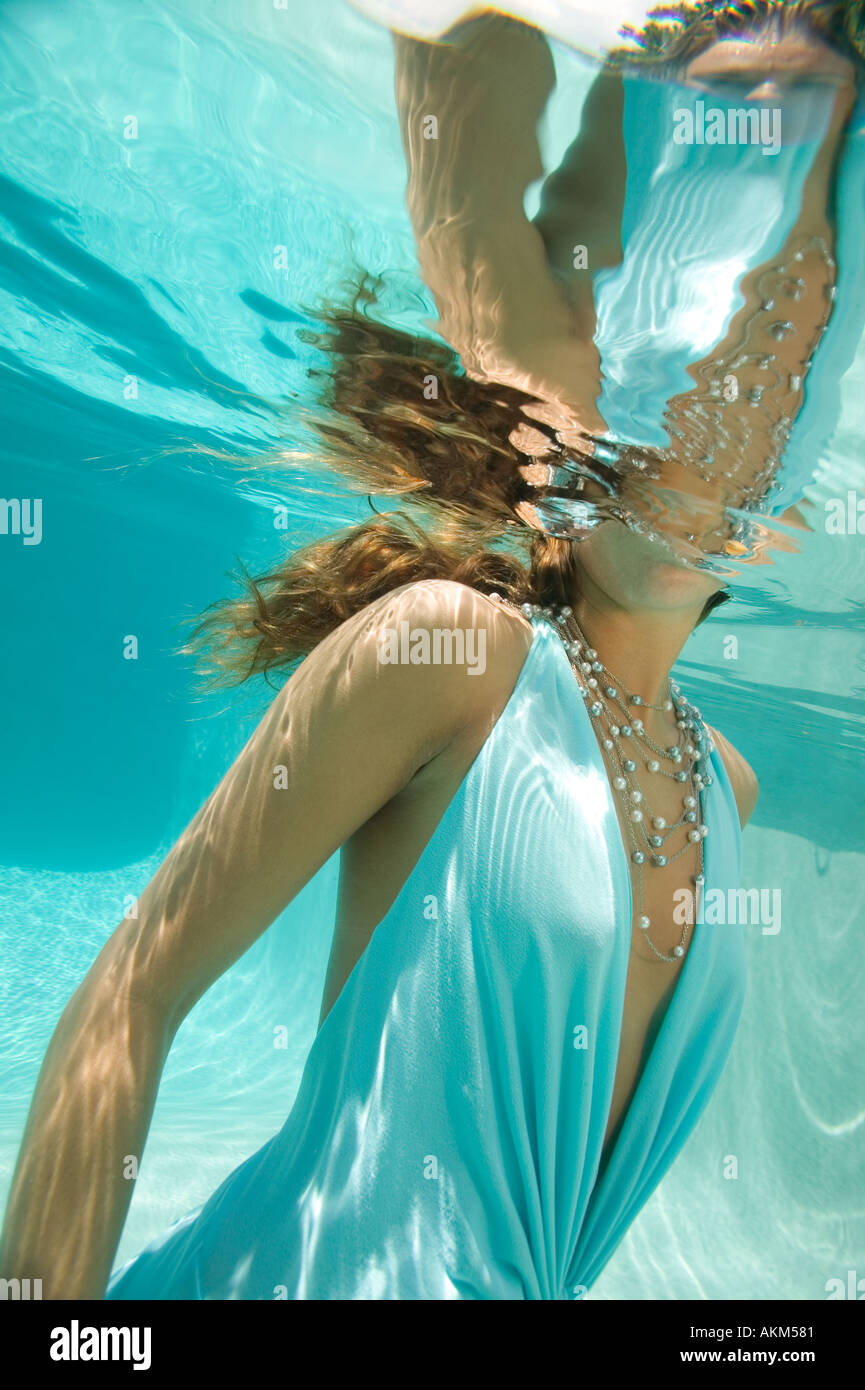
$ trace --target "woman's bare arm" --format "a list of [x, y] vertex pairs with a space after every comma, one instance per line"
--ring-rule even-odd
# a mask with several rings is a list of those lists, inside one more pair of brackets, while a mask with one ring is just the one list
[[739, 751], [716, 729], [707, 727], [714, 738], [716, 746], [726, 768], [734, 794], [739, 814], [741, 828], [744, 829], [754, 812], [759, 796], [759, 784], [754, 770]]
[[[551, 271], [541, 231], [526, 217], [523, 201], [528, 185], [543, 174], [536, 127], [555, 83], [553, 60], [542, 32], [499, 14], [462, 23], [441, 42], [429, 43], [395, 35], [396, 93], [408, 170], [407, 202], [416, 237], [421, 274], [437, 300], [441, 331], [473, 375], [517, 387], [562, 409], [573, 411], [584, 429], [604, 428], [593, 404], [599, 392], [599, 364], [592, 340], [593, 314], [576, 319], [574, 306]], [[583, 242], [578, 216], [571, 224], [574, 242]]]
[[[196, 1000], [251, 945], [341, 844], [470, 724], [481, 721], [501, 682], [514, 683], [514, 622], [468, 588], [444, 581], [404, 586], [346, 622], [314, 650], [283, 689], [228, 772], [190, 824], [139, 899], [137, 918], [118, 925], [62, 1014], [41, 1068], [11, 1189], [0, 1260], [4, 1278], [41, 1278], [45, 1298], [102, 1298], [130, 1200], [133, 1184], [123, 1176], [126, 1157], [142, 1155], [163, 1065], [178, 1027]], [[473, 680], [458, 666], [381, 664], [378, 659], [382, 630], [407, 619], [413, 628], [483, 626], [487, 631], [487, 672]]]
[[[601, 269], [617, 266], [622, 260], [622, 224], [627, 178], [627, 166], [623, 131], [624, 85], [620, 75], [604, 71], [596, 77], [587, 94], [581, 111], [579, 132], [557, 168], [548, 175], [541, 190], [540, 208], [532, 223], [542, 237], [550, 267], [560, 279], [588, 337], [593, 334], [595, 319], [590, 276]], [[586, 246], [587, 262], [585, 269], [574, 265], [574, 242]]]

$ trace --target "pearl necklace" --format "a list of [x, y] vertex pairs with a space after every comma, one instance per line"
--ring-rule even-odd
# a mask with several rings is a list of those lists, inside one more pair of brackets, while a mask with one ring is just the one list
[[[714, 745], [698, 709], [687, 700], [676, 683], [668, 681], [668, 696], [657, 706], [626, 690], [602, 662], [580, 629], [569, 606], [544, 607], [530, 602], [517, 606], [496, 592], [489, 597], [530, 619], [538, 615], [556, 626], [590, 717], [598, 727], [599, 740], [613, 763], [612, 789], [624, 806], [631, 847], [630, 860], [638, 868], [636, 924], [656, 958], [671, 964], [683, 957], [690, 923], [686, 918], [679, 943], [668, 954], [658, 949], [647, 934], [652, 922], [643, 909], [643, 867], [662, 867], [673, 862], [695, 843], [699, 845], [699, 870], [692, 880], [698, 893], [705, 884], [703, 842], [708, 832], [704, 820], [703, 795], [714, 779], [709, 766], [709, 754]], [[670, 825], [662, 816], [654, 816], [636, 779], [637, 757], [642, 752], [645, 768], [652, 776], [665, 776], [684, 786], [682, 815]], [[647, 732], [640, 717], [630, 717], [629, 708], [675, 712], [680, 741], [663, 749]], [[665, 852], [667, 841], [676, 830], [687, 827], [686, 842], [672, 854]]]

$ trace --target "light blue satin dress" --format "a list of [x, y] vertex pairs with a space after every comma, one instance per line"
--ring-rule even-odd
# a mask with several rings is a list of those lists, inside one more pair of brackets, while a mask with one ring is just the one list
[[[592, 275], [598, 323], [595, 338], [602, 365], [603, 387], [597, 404], [611, 440], [660, 449], [670, 444], [663, 421], [669, 398], [695, 389], [688, 369], [724, 339], [744, 301], [740, 285], [745, 274], [759, 265], [776, 265], [801, 209], [805, 182], [827, 132], [836, 90], [829, 84], [814, 92], [807, 130], [790, 137], [784, 124], [779, 152], [766, 156], [759, 145], [677, 145], [672, 138], [677, 109], [694, 110], [698, 98], [711, 108], [742, 107], [742, 93], [728, 100], [671, 83], [625, 76], [622, 135], [627, 158], [627, 180], [622, 225], [622, 264]], [[865, 88], [860, 90], [835, 171], [833, 214], [836, 222], [837, 299], [808, 376], [803, 405], [794, 421], [781, 466], [764, 496], [750, 510], [775, 517], [801, 499], [829, 449], [841, 412], [841, 380], [855, 360], [865, 321], [865, 261], [860, 252], [865, 201]]]
[[[561, 1300], [584, 1296], [691, 1133], [713, 1091], [733, 1041], [745, 990], [743, 927], [697, 924], [680, 975], [608, 1162], [599, 1174], [619, 1046], [632, 923], [630, 873], [601, 752], [560, 637], [541, 617], [510, 699], [387, 915], [382, 920], [314, 1040], [294, 1105], [281, 1131], [228, 1177], [202, 1208], [183, 1218], [113, 1276], [107, 1297], [115, 1299]], [[724, 764], [712, 751], [714, 780], [706, 798], [705, 889], [739, 887], [741, 837], [735, 800]]]

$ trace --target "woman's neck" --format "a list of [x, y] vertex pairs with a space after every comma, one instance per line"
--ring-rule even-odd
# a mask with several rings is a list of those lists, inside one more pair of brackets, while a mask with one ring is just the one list
[[660, 613], [654, 610], [627, 610], [616, 604], [600, 591], [582, 581], [580, 592], [571, 604], [577, 624], [608, 670], [632, 694], [639, 694], [647, 704], [661, 704], [666, 696], [670, 671], [695, 625], [703, 608]]

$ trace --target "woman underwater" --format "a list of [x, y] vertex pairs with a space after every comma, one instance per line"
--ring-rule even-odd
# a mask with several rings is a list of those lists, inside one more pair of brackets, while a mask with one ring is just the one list
[[[692, 499], [662, 512], [643, 476], [619, 478], [598, 463], [580, 493], [620, 508], [565, 536], [544, 533], [544, 495], [534, 485], [542, 443], [521, 449], [527, 417], [549, 443], [541, 399], [591, 435], [603, 427], [591, 405], [499, 371], [504, 356], [465, 376], [449, 352], [352, 315], [333, 319], [336, 369], [331, 400], [344, 419], [328, 436], [357, 474], [393, 492], [421, 488], [442, 522], [432, 537], [383, 517], [292, 556], [275, 579], [211, 622], [216, 639], [249, 638], [248, 673], [303, 659], [234, 763], [104, 947], [59, 1020], [39, 1077], [8, 1202], [2, 1273], [42, 1279], [45, 1298], [103, 1297], [133, 1188], [124, 1175], [126, 1156], [142, 1155], [163, 1065], [179, 1025], [202, 994], [262, 933], [336, 850], [342, 848], [338, 907], [319, 1029], [285, 1127], [225, 1180], [212, 1197], [112, 1277], [109, 1298], [564, 1299], [583, 1295], [692, 1131], [719, 1077], [733, 1040], [745, 987], [742, 926], [709, 927], [694, 909], [703, 891], [738, 886], [741, 834], [758, 796], [754, 771], [671, 682], [670, 671], [692, 630], [718, 600], [721, 578], [681, 555], [721, 554], [731, 535], [726, 484], [662, 457], [652, 480]], [[432, 372], [440, 389], [428, 410], [387, 407], [384, 386], [401, 367], [414, 388]], [[417, 654], [446, 640], [482, 661], [383, 660], [404, 632]], [[528, 563], [486, 541], [504, 533]], [[590, 335], [573, 349], [585, 370], [593, 349]]]

